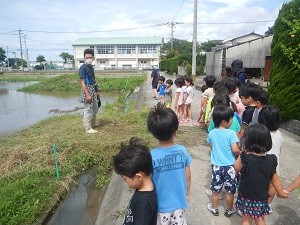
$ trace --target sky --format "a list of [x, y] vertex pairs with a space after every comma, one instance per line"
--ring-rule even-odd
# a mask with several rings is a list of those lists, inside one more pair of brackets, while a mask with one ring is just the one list
[[[193, 27], [194, 0], [91, 0], [87, 1], [71, 0], [0, 0], [0, 47], [8, 51], [9, 58], [20, 58], [20, 45], [19, 30], [21, 35], [22, 49], [28, 48], [29, 61], [35, 61], [38, 55], [43, 55], [47, 61], [63, 61], [58, 55], [62, 52], [74, 53], [72, 45], [77, 38], [124, 37], [162, 37], [166, 43], [171, 37], [171, 27], [167, 24], [172, 22], [177, 24], [174, 29], [174, 38], [192, 41]], [[198, 43], [210, 40], [223, 40], [240, 36], [253, 32], [263, 35], [267, 29], [272, 26], [278, 16], [278, 12], [285, 0], [198, 0], [197, 19], [197, 39]]]

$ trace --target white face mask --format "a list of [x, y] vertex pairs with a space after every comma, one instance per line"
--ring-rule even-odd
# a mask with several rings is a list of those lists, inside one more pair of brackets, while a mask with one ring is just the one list
[[93, 59], [86, 59], [85, 62], [86, 64], [91, 65], [93, 61]]

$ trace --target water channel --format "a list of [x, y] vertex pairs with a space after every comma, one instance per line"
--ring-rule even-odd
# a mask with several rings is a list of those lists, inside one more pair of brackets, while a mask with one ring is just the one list
[[[20, 92], [16, 89], [35, 83], [36, 82], [20, 82], [16, 83], [6, 82], [0, 82], [0, 138], [6, 135], [10, 134], [23, 128], [34, 124], [48, 117], [60, 115], [63, 113], [82, 113], [82, 103], [78, 103], [79, 93], [67, 94], [62, 94], [56, 93], [55, 95], [51, 94], [36, 94]], [[101, 93], [101, 100], [104, 106], [106, 103], [115, 101], [117, 97], [117, 93]]]

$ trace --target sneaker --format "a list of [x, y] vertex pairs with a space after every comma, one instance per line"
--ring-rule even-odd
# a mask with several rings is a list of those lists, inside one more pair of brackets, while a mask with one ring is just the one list
[[234, 207], [230, 210], [226, 208], [225, 211], [224, 215], [227, 217], [231, 217], [236, 211], [236, 210]]
[[92, 129], [90, 129], [85, 132], [90, 134], [93, 133], [97, 133], [98, 131], [91, 128]]
[[207, 205], [207, 209], [215, 216], [219, 216], [219, 212], [218, 208], [212, 208], [212, 203], [209, 202]]
[[[212, 195], [212, 191], [210, 189], [206, 189], [205, 191], [208, 196], [211, 197]], [[223, 197], [222, 193], [220, 193], [219, 198], [219, 200], [223, 199]]]

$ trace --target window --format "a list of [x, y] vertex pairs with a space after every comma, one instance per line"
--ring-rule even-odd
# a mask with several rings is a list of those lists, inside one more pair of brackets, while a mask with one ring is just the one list
[[155, 54], [157, 53], [157, 49], [156, 45], [140, 45], [139, 48], [139, 54]]
[[99, 61], [100, 64], [105, 64], [105, 61]]
[[134, 45], [120, 45], [122, 46], [118, 46], [118, 54], [136, 54], [136, 46]]
[[132, 65], [128, 64], [124, 64], [123, 66], [122, 64], [122, 69], [131, 69], [132, 67]]
[[79, 60], [79, 63], [84, 63], [84, 60]]
[[100, 54], [114, 54], [114, 46], [112, 45], [99, 45], [101, 46], [96, 46], [97, 48], [97, 53]]
[[143, 61], [142, 59], [141, 64], [147, 64], [147, 61]]
[[90, 49], [94, 49], [94, 46], [89, 46]]

